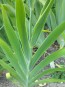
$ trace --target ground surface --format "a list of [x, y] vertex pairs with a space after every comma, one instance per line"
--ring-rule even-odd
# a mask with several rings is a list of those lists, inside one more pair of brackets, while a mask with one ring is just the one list
[[[0, 77], [0, 87], [20, 87], [18, 84], [18, 86], [13, 84], [13, 83], [5, 79], [5, 77]], [[65, 87], [65, 83], [51, 83], [49, 84], [48, 84], [44, 86], [36, 86], [39, 87]]]
[[18, 85], [19, 86], [15, 85], [14, 86], [14, 82], [13, 84], [10, 80], [9, 82], [5, 77], [0, 77], [0, 87], [21, 87]]

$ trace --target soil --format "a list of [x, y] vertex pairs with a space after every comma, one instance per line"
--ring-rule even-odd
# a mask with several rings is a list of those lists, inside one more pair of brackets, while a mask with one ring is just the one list
[[[0, 77], [0, 87], [20, 87], [20, 85], [15, 85], [10, 81], [8, 80], [4, 77]], [[39, 84], [41, 85], [36, 87], [65, 87], [65, 83], [52, 83], [48, 84], [44, 86], [41, 84]]]
[[0, 87], [20, 87], [20, 85], [16, 85], [10, 81], [8, 80], [3, 76], [1, 77], [0, 78]]

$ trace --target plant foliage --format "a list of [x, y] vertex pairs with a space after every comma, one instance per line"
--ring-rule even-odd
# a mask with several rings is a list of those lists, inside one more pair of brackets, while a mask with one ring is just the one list
[[[36, 64], [37, 62], [40, 58], [53, 43], [57, 38], [65, 29], [64, 30], [65, 26], [65, 22], [62, 23], [55, 28], [43, 42], [39, 48], [37, 50], [34, 55], [33, 55], [32, 51], [33, 53], [33, 48], [35, 45], [45, 24], [47, 17], [54, 2], [54, 0], [49, 0], [49, 1], [47, 0], [45, 5], [42, 9], [39, 15], [37, 16], [38, 18], [35, 23], [33, 27], [32, 24], [32, 20], [31, 20], [32, 18], [31, 13], [33, 13], [34, 6], [36, 2], [32, 3], [34, 2], [31, 0], [29, 0], [28, 5], [30, 8], [29, 12], [30, 10], [29, 16], [30, 14], [29, 20], [27, 16], [26, 18], [27, 12], [28, 11], [24, 8], [26, 7], [24, 1], [22, 0], [15, 0], [15, 7], [16, 8], [12, 7], [12, 10], [10, 6], [9, 4], [9, 8], [7, 3], [6, 6], [3, 4], [1, 4], [1, 9], [2, 13], [3, 21], [4, 28], [10, 44], [9, 44], [1, 38], [0, 39], [0, 46], [2, 49], [5, 55], [4, 58], [8, 58], [7, 59], [10, 63], [10, 64], [5, 61], [4, 62], [1, 58], [0, 61], [0, 63], [4, 68], [10, 72], [13, 78], [20, 82], [20, 84], [24, 87], [31, 87], [40, 83], [42, 83], [47, 82], [45, 83], [52, 82], [61, 82], [61, 81], [65, 82], [65, 80], [58, 79], [54, 79], [52, 78], [40, 80], [41, 77], [47, 74], [54, 73], [52, 72], [59, 71], [64, 71], [65, 69], [65, 68], [61, 68], [49, 69], [43, 71], [44, 67], [50, 63], [50, 62], [55, 60], [59, 58], [64, 55], [65, 55], [65, 48], [58, 50], [55, 52], [46, 57], [45, 58], [45, 59], [41, 61], [37, 66]], [[10, 15], [10, 12], [6, 10], [8, 9], [10, 9], [11, 11], [11, 16], [12, 14], [14, 18], [14, 20], [15, 18], [14, 23], [10, 20], [12, 19]], [[27, 24], [26, 19], [29, 23], [29, 25]], [[14, 25], [15, 23], [15, 28], [13, 27]], [[26, 26], [28, 25], [28, 27]], [[42, 73], [41, 71], [42, 69]], [[6, 8], [7, 6], [7, 9]]]

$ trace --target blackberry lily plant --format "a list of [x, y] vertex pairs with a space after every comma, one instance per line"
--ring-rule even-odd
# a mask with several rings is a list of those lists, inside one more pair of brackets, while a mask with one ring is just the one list
[[[16, 29], [13, 28], [11, 22], [9, 18], [9, 14], [7, 12], [4, 4], [1, 4], [0, 7], [2, 11], [3, 22], [5, 31], [7, 35], [10, 45], [7, 43], [1, 38], [0, 39], [0, 46], [2, 49], [5, 55], [4, 59], [5, 57], [10, 63], [10, 64], [5, 61], [4, 62], [1, 58], [0, 61], [0, 65], [10, 72], [11, 76], [18, 81], [21, 85], [21, 87], [32, 87], [41, 83], [58, 82], [65, 82], [65, 80], [50, 78], [48, 78], [40, 80], [43, 76], [48, 74], [53, 73], [56, 71], [65, 71], [65, 68], [57, 68], [44, 70], [44, 67], [50, 63], [51, 62], [59, 58], [64, 55], [65, 55], [65, 48], [60, 49], [46, 57], [41, 62], [36, 65], [37, 62], [40, 58], [52, 44], [57, 38], [65, 29], [65, 22], [62, 23], [53, 30], [43, 42], [41, 46], [39, 47], [35, 53], [35, 54], [32, 53], [33, 49], [42, 30], [46, 21], [46, 19], [51, 8], [54, 2], [54, 0], [47, 0], [45, 5], [42, 9], [38, 19], [36, 23], [32, 29], [31, 26], [31, 18], [32, 8], [35, 2], [34, 0], [29, 0], [30, 12], [30, 18], [28, 22], [29, 22], [29, 32], [27, 31], [26, 16], [25, 6], [23, 0], [15, 0], [15, 12], [14, 10], [15, 15], [16, 25]], [[42, 69], [42, 73], [41, 71]]]

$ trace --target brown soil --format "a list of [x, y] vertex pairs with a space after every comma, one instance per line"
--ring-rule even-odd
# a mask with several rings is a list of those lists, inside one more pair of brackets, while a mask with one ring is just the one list
[[[15, 85], [11, 82], [5, 79], [5, 77], [0, 77], [0, 87], [20, 87], [20, 85]], [[48, 84], [44, 86], [43, 85], [41, 86], [36, 86], [39, 87], [65, 87], [65, 83], [51, 83], [49, 84]]]

